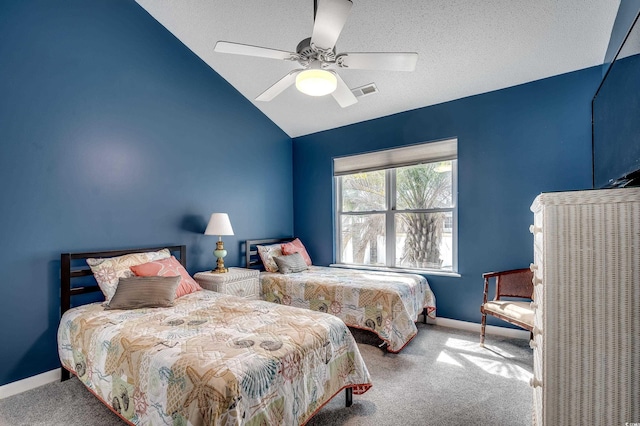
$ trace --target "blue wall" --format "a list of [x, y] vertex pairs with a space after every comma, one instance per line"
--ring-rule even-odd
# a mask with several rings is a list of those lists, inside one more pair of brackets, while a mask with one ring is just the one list
[[308, 247], [315, 264], [328, 264], [334, 261], [332, 214], [332, 157], [452, 137], [458, 137], [459, 194], [459, 277], [427, 276], [436, 296], [438, 316], [479, 323], [483, 284], [481, 274], [488, 271], [527, 267], [533, 260], [532, 238], [528, 228], [533, 219], [529, 208], [535, 196], [542, 192], [591, 188], [592, 180], [590, 102], [601, 79], [600, 67], [580, 71], [501, 90], [293, 139], [294, 177], [294, 231]]
[[226, 237], [227, 265], [241, 265], [240, 241], [249, 238], [290, 235], [293, 231], [291, 139], [134, 2], [121, 0], [80, 0], [56, 2], [44, 1], [0, 2], [0, 181], [2, 186], [0, 212], [0, 268], [2, 272], [0, 306], [0, 385], [59, 367], [55, 335], [59, 320], [59, 253], [187, 243], [190, 273], [212, 267], [215, 238], [202, 236], [209, 214], [215, 211], [229, 212], [236, 236]]

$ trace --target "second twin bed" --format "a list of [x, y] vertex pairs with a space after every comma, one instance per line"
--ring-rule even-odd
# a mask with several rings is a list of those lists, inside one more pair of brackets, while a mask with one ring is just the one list
[[260, 275], [263, 297], [266, 301], [333, 314], [341, 319], [350, 327], [368, 330], [378, 335], [386, 343], [388, 352], [400, 352], [417, 334], [416, 322], [421, 314], [434, 320], [436, 311], [435, 298], [425, 277], [417, 274], [372, 271], [308, 265], [298, 272], [286, 273], [279, 269], [273, 272], [275, 263], [272, 259], [287, 256], [286, 252], [300, 252], [304, 250], [303, 257], [308, 259], [305, 248], [298, 239], [294, 240], [290, 239], [267, 239], [246, 241], [246, 266], [251, 267], [267, 268]]

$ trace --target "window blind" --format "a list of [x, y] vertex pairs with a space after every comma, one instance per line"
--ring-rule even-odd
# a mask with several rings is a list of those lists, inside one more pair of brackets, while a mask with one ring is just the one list
[[333, 158], [334, 172], [334, 176], [338, 176], [368, 171], [415, 165], [428, 162], [443, 161], [456, 159], [457, 155], [457, 138], [443, 140], [366, 153], [342, 157]]

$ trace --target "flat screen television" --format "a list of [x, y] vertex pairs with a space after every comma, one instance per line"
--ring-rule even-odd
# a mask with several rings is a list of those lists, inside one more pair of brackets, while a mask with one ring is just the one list
[[593, 188], [640, 186], [640, 23], [637, 17], [615, 58], [609, 67], [592, 101], [593, 149]]

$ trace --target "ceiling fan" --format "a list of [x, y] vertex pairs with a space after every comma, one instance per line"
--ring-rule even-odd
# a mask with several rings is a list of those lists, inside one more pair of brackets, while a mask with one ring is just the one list
[[303, 67], [291, 71], [257, 97], [256, 101], [270, 101], [294, 83], [300, 92], [313, 96], [322, 96], [331, 94], [341, 107], [345, 108], [357, 102], [357, 98], [335, 70], [340, 69], [358, 69], [404, 71], [414, 71], [419, 54], [412, 52], [346, 53], [336, 54], [335, 45], [345, 23], [352, 6], [352, 0], [314, 0], [314, 24], [312, 36], [301, 41], [294, 52], [290, 52], [262, 47], [223, 41], [217, 41], [214, 52], [252, 56], [298, 62]]

